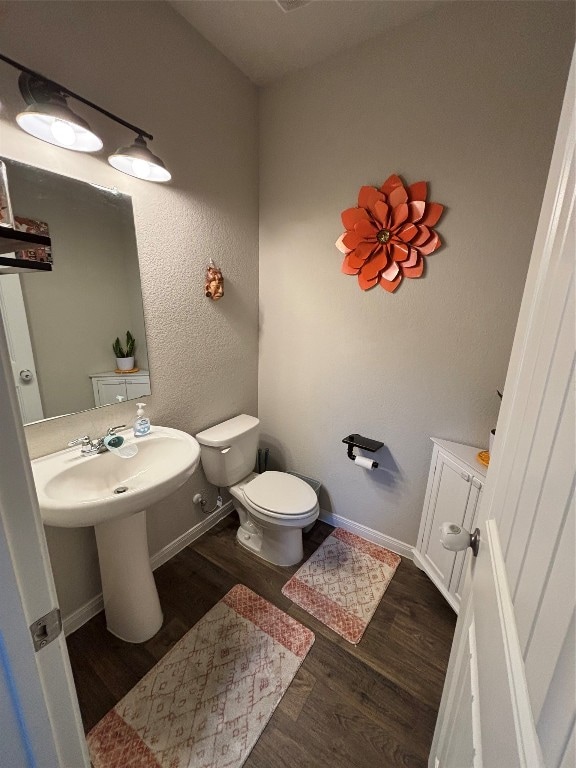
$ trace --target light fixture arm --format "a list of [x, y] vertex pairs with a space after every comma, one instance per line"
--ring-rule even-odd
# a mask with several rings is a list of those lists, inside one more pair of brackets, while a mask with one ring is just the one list
[[0, 53], [0, 59], [10, 65], [38, 81], [42, 81], [55, 90], [55, 92], [69, 96], [94, 109], [107, 117], [129, 129], [140, 136], [153, 140], [153, 136], [142, 129], [124, 120], [112, 113], [56, 82]]

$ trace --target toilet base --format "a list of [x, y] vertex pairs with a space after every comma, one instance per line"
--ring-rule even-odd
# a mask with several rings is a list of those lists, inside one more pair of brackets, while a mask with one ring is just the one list
[[236, 538], [239, 544], [262, 559], [273, 564], [287, 567], [299, 563], [303, 558], [302, 528], [297, 527], [275, 525], [271, 526], [262, 526], [256, 523], [248, 514], [245, 508], [235, 498], [235, 508], [239, 515], [240, 523]]
[[239, 544], [254, 554], [266, 561], [276, 565], [288, 567], [299, 563], [303, 558], [302, 529], [284, 527], [277, 530], [270, 528], [256, 530], [256, 525], [249, 520], [249, 528], [240, 525], [236, 537]]

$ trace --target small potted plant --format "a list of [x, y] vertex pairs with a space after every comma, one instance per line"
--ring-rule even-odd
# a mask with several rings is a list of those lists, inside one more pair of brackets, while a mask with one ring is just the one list
[[130, 331], [126, 331], [126, 345], [124, 349], [118, 336], [113, 344], [113, 348], [116, 358], [117, 369], [119, 370], [126, 371], [134, 369], [135, 365], [134, 353], [135, 345], [135, 340]]

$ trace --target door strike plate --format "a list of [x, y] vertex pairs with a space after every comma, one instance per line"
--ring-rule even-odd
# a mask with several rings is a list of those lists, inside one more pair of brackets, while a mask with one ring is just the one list
[[62, 623], [60, 609], [57, 607], [42, 617], [33, 622], [30, 626], [30, 630], [34, 646], [36, 652], [43, 648], [60, 635], [62, 628]]

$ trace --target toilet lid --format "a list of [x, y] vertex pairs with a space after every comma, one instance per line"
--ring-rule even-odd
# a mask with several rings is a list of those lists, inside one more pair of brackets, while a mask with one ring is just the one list
[[301, 515], [313, 509], [317, 503], [316, 493], [306, 482], [294, 476], [283, 472], [268, 471], [259, 475], [245, 486], [243, 490], [247, 499], [259, 508], [284, 515]]

